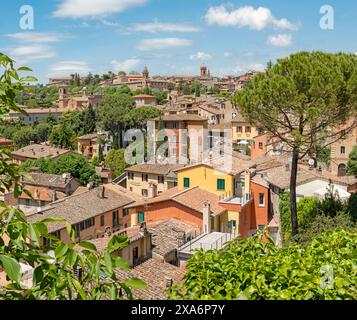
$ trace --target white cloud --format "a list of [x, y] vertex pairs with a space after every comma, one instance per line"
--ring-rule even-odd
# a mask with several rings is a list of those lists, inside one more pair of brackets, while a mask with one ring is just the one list
[[151, 39], [147, 39], [140, 41], [137, 47], [139, 50], [144, 51], [154, 50], [158, 49], [162, 49], [180, 47], [187, 47], [192, 45], [192, 41], [188, 40], [189, 39], [177, 38], [155, 38]]
[[286, 47], [291, 45], [292, 43], [292, 36], [287, 34], [280, 34], [273, 36], [273, 35], [268, 37], [267, 42], [269, 44], [275, 46], [282, 47]]
[[132, 7], [145, 4], [149, 0], [62, 0], [57, 9], [53, 14], [54, 17], [61, 18], [85, 18], [87, 17], [92, 18], [109, 16], [109, 15], [122, 12]]
[[53, 65], [50, 69], [51, 75], [53, 76], [54, 75], [58, 76], [63, 75], [68, 75], [72, 73], [86, 74], [92, 71], [92, 70], [87, 63], [88, 62], [82, 61], [63, 61]]
[[55, 57], [58, 54], [49, 47], [44, 45], [28, 45], [26, 46], [21, 46], [13, 48], [9, 48], [3, 49], [4, 51], [16, 61], [20, 64], [24, 64], [35, 61], [47, 59]]
[[136, 31], [153, 33], [162, 32], [196, 32], [200, 31], [200, 29], [196, 27], [189, 24], [183, 24], [165, 23], [161, 23], [156, 20], [152, 23], [142, 24], [135, 24], [130, 27], [131, 30]]
[[224, 57], [230, 57], [234, 54], [232, 52], [224, 52]]
[[34, 32], [20, 32], [22, 33], [17, 33], [7, 34], [8, 37], [18, 41], [24, 42], [39, 43], [47, 43], [58, 42], [63, 40], [67, 37], [59, 34]]
[[229, 12], [225, 6], [221, 5], [222, 6], [213, 7], [209, 8], [205, 16], [205, 20], [209, 25], [228, 26], [237, 27], [241, 28], [244, 27], [248, 27], [253, 30], [260, 31], [264, 29], [269, 26], [274, 26], [281, 29], [297, 30], [298, 26], [291, 23], [285, 18], [279, 20], [274, 17], [270, 9], [262, 7], [255, 8], [250, 6], [245, 6]]
[[206, 61], [212, 59], [212, 56], [211, 55], [204, 52], [198, 52], [195, 54], [190, 56], [190, 60], [195, 60]]
[[116, 71], [123, 71], [128, 72], [132, 71], [142, 63], [142, 61], [138, 59], [134, 59], [134, 58], [132, 59], [128, 59], [121, 62], [116, 61], [118, 60], [113, 60], [111, 61], [111, 65], [113, 66]]

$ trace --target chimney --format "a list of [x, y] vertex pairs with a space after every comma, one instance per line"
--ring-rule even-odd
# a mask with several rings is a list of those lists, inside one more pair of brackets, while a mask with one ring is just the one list
[[57, 193], [55, 189], [52, 193], [52, 197], [51, 198], [52, 202], [54, 202], [58, 200], [57, 197]]
[[173, 284], [173, 279], [169, 277], [165, 277], [166, 284], [166, 288], [167, 288], [171, 289]]
[[209, 201], [205, 201], [204, 203], [203, 212], [203, 232], [206, 233], [211, 233], [211, 214], [210, 203]]
[[102, 199], [106, 198], [105, 197], [105, 188], [106, 187], [102, 186], [99, 188], [99, 197]]
[[148, 198], [155, 198], [157, 195], [157, 185], [155, 183], [151, 182], [149, 183], [148, 192]]

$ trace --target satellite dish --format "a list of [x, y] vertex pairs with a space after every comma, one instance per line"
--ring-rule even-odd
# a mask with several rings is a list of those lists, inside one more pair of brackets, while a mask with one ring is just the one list
[[311, 158], [308, 160], [309, 167], [310, 165], [311, 167], [314, 166], [315, 162], [315, 160]]

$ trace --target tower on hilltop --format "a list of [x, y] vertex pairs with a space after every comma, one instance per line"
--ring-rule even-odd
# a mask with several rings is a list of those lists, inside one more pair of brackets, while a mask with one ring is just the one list
[[202, 78], [207, 77], [208, 74], [207, 73], [208, 70], [206, 65], [202, 64], [200, 68], [200, 75]]

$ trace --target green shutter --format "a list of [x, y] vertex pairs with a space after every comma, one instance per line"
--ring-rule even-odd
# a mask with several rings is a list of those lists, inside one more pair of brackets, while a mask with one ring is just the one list
[[189, 188], [190, 186], [190, 179], [188, 178], [184, 178], [184, 186], [185, 188]]
[[145, 216], [144, 212], [139, 212], [138, 215], [138, 224], [140, 224], [144, 222], [145, 220]]
[[217, 190], [225, 190], [225, 180], [223, 179], [217, 179]]

